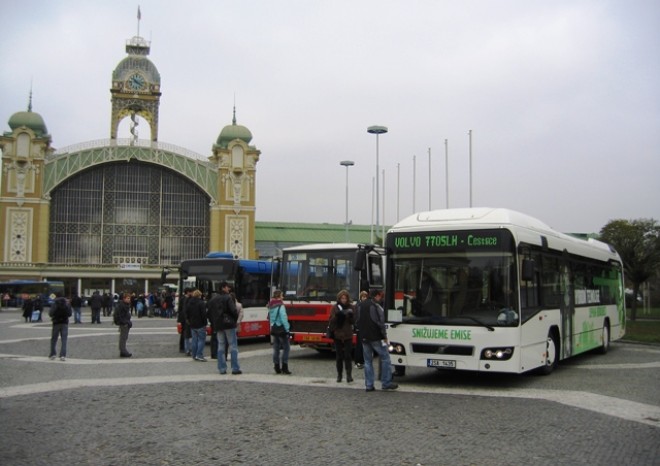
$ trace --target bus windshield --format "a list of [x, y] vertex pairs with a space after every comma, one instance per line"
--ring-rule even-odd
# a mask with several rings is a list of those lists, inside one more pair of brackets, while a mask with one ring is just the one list
[[291, 299], [330, 301], [335, 300], [339, 291], [344, 289], [356, 295], [359, 285], [359, 273], [354, 270], [355, 251], [307, 251], [305, 252], [285, 252], [282, 261], [282, 290], [286, 298]]
[[399, 246], [408, 245], [391, 254], [387, 268], [393, 272], [388, 279], [388, 301], [388, 317], [388, 321], [427, 324], [502, 326], [518, 326], [519, 308], [517, 302], [517, 276], [513, 251], [511, 247], [510, 234], [504, 231], [499, 231], [491, 237], [489, 245], [475, 240], [468, 232], [443, 233], [445, 239], [432, 241], [444, 242], [442, 248], [424, 241], [418, 248], [409, 235], [406, 241], [393, 242]]

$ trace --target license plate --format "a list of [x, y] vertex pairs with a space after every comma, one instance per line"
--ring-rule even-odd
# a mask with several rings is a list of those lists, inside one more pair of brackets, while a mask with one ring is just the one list
[[456, 361], [454, 360], [431, 359], [430, 359], [427, 359], [427, 367], [444, 368], [456, 369]]
[[320, 335], [302, 335], [302, 341], [321, 341], [321, 339], [322, 339]]

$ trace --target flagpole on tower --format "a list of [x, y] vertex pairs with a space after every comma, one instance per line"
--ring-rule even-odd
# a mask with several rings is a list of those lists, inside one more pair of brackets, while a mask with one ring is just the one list
[[140, 28], [141, 12], [140, 7], [138, 4], [137, 17], [138, 22], [137, 25], [137, 35], [139, 38], [140, 34]]

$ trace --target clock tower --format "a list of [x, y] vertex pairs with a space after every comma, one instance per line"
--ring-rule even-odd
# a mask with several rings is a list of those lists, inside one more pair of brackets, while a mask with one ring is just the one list
[[161, 92], [160, 91], [161, 84], [160, 75], [156, 67], [147, 57], [150, 51], [150, 43], [138, 35], [128, 40], [126, 46], [127, 57], [122, 60], [115, 69], [112, 76], [112, 86], [110, 90], [112, 98], [111, 139], [116, 140], [119, 124], [124, 118], [130, 117], [132, 121], [131, 128], [132, 140], [138, 141], [137, 116], [144, 118], [150, 126], [152, 141], [158, 141], [158, 115]]

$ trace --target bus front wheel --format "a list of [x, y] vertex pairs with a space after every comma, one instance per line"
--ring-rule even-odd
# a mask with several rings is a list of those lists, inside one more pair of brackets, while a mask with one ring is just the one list
[[549, 375], [556, 368], [558, 364], [559, 354], [559, 348], [558, 341], [557, 337], [555, 333], [551, 331], [548, 336], [546, 342], [546, 347], [545, 364], [539, 368], [538, 373], [542, 375]]

